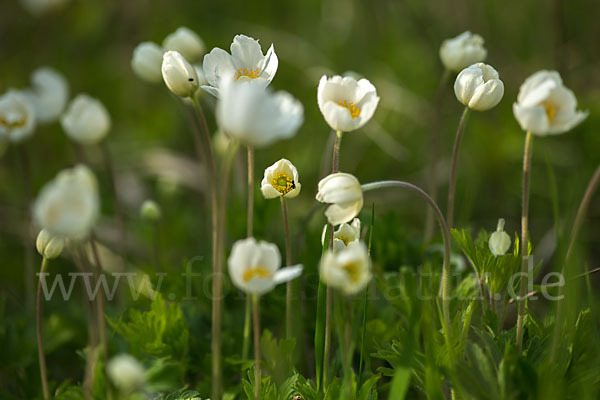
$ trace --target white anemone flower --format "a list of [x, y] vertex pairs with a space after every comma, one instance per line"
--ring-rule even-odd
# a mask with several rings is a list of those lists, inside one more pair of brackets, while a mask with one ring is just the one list
[[56, 121], [65, 108], [69, 98], [69, 86], [67, 80], [61, 73], [54, 69], [49, 67], [41, 67], [34, 71], [31, 77], [32, 89], [25, 91], [35, 108], [36, 117], [38, 122], [45, 123]]
[[350, 221], [359, 214], [363, 205], [363, 194], [360, 183], [357, 178], [350, 174], [346, 173], [335, 173], [329, 175], [321, 180], [318, 185], [318, 192], [315, 198], [320, 202], [330, 204], [325, 213], [329, 223], [335, 226]]
[[156, 83], [162, 81], [162, 71], [161, 71], [163, 59], [164, 49], [155, 43], [151, 42], [141, 42], [134, 50], [131, 62], [132, 69], [137, 76], [146, 81], [152, 83]]
[[324, 253], [320, 263], [320, 274], [321, 280], [329, 286], [340, 290], [349, 295], [355, 294], [364, 289], [371, 279], [371, 264], [366, 245], [363, 242], [355, 241], [339, 251], [335, 252], [329, 250]]
[[208, 85], [202, 86], [203, 89], [217, 97], [220, 95], [220, 87], [224, 79], [231, 80], [238, 82], [251, 82], [263, 87], [268, 86], [276, 74], [278, 66], [278, 59], [272, 44], [265, 55], [262, 52], [261, 47], [258, 41], [250, 37], [240, 34], [235, 37], [230, 48], [231, 54], [220, 48], [213, 48], [210, 53], [206, 54], [204, 58], [203, 65], [204, 72]]
[[361, 223], [358, 218], [354, 218], [350, 224], [346, 223], [341, 224], [338, 228], [334, 233], [333, 247], [334, 253], [342, 250], [349, 246], [352, 243], [358, 242], [360, 240], [361, 228]]
[[499, 219], [497, 226], [497, 230], [491, 234], [488, 245], [491, 252], [495, 257], [499, 256], [503, 256], [507, 252], [510, 247], [511, 243], [511, 239], [509, 235], [504, 231], [504, 227], [505, 223], [504, 219]]
[[577, 101], [573, 92], [564, 86], [561, 78], [558, 72], [542, 70], [535, 73], [525, 80], [520, 88], [516, 103], [513, 104], [513, 112], [519, 124], [523, 130], [528, 131], [535, 135], [543, 136], [563, 133], [568, 131], [587, 118], [588, 112], [577, 111]]
[[270, 199], [283, 196], [286, 198], [294, 198], [300, 193], [301, 187], [296, 167], [288, 160], [284, 158], [265, 169], [264, 176], [261, 182], [261, 192], [265, 198]]
[[90, 145], [98, 143], [107, 135], [111, 127], [111, 118], [105, 106], [97, 99], [85, 94], [79, 94], [72, 100], [67, 109], [61, 118], [61, 124], [68, 137], [75, 141], [85, 145]]
[[176, 31], [168, 35], [164, 40], [162, 44], [163, 48], [168, 51], [177, 51], [190, 62], [194, 62], [199, 59], [204, 52], [205, 48], [204, 42], [202, 40], [194, 31], [186, 27], [179, 27]]
[[352, 77], [335, 76], [328, 78], [324, 75], [319, 82], [317, 98], [319, 108], [329, 126], [334, 130], [338, 131], [347, 132], [353, 131], [362, 127], [371, 119], [376, 109], [380, 99], [377, 95], [375, 87], [366, 79], [357, 80]]
[[228, 135], [238, 140], [245, 145], [260, 147], [265, 147], [276, 141], [293, 137], [304, 120], [304, 113], [302, 104], [289, 93], [282, 91], [276, 92], [253, 85], [241, 84], [236, 84], [229, 80], [221, 84], [221, 94], [216, 105], [216, 117], [220, 127]]
[[303, 267], [298, 265], [281, 268], [281, 255], [276, 245], [262, 241], [257, 241], [251, 237], [246, 239], [240, 240], [234, 243], [228, 262], [229, 272], [232, 281], [238, 288], [247, 293], [257, 295], [261, 295], [272, 290], [278, 284], [286, 282], [296, 278], [301, 274]]
[[4, 142], [11, 142], [15, 143], [23, 140], [32, 135], [36, 126], [35, 106], [27, 95], [20, 91], [12, 89], [0, 97], [0, 140]]
[[455, 94], [458, 100], [464, 105], [474, 110], [481, 111], [489, 110], [497, 105], [502, 99], [504, 92], [504, 83], [500, 80], [498, 72], [492, 66], [482, 63], [476, 63], [462, 70], [458, 75], [454, 85]]
[[141, 389], [146, 380], [144, 366], [135, 358], [128, 354], [119, 354], [108, 361], [107, 366], [107, 374], [116, 387], [120, 390], [127, 393]]
[[470, 65], [475, 63], [482, 62], [486, 59], [487, 51], [484, 45], [484, 39], [479, 35], [466, 31], [454, 38], [445, 40], [442, 44], [439, 52], [441, 60], [446, 69], [451, 71], [458, 72]]
[[79, 165], [73, 168], [61, 171], [55, 178], [43, 187], [33, 206], [33, 215], [37, 224], [51, 235], [60, 237], [77, 239], [88, 236], [99, 214], [99, 197], [97, 180], [91, 171], [84, 165]]

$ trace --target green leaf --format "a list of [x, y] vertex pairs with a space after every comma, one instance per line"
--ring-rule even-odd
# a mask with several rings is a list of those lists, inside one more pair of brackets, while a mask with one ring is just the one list
[[392, 380], [389, 400], [404, 400], [410, 382], [411, 374], [411, 370], [406, 367], [400, 367], [395, 369], [394, 375]]

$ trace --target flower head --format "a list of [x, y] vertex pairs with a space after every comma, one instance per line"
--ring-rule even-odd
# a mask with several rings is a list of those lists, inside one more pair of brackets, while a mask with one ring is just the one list
[[143, 219], [150, 221], [156, 221], [160, 219], [162, 214], [161, 208], [155, 201], [151, 200], [145, 200], [142, 204], [140, 208], [140, 214]]
[[191, 97], [195, 93], [199, 86], [198, 78], [196, 70], [181, 54], [175, 51], [167, 51], [163, 56], [163, 60], [161, 69], [163, 78], [168, 88], [175, 94], [182, 97]]
[[318, 185], [318, 192], [315, 198], [320, 202], [330, 204], [325, 213], [329, 223], [335, 226], [344, 223], [348, 222], [358, 215], [363, 205], [363, 194], [360, 183], [357, 178], [350, 174], [346, 173], [335, 173], [329, 175], [321, 180]]
[[120, 354], [110, 359], [107, 365], [107, 373], [112, 382], [122, 391], [128, 393], [139, 389], [145, 384], [145, 371], [143, 365], [134, 357], [128, 354]]
[[199, 59], [205, 49], [204, 41], [193, 31], [186, 27], [179, 27], [176, 31], [168, 35], [164, 40], [162, 44], [164, 49], [168, 51], [177, 51], [190, 62], [192, 63]]
[[268, 86], [274, 77], [278, 67], [278, 59], [272, 44], [265, 55], [262, 52], [259, 41], [244, 35], [236, 35], [230, 47], [231, 55], [221, 48], [214, 48], [204, 57], [203, 68], [208, 85], [201, 88], [218, 97], [221, 85], [224, 80], [239, 82], [254, 82], [263, 87]]
[[336, 252], [326, 251], [321, 260], [320, 265], [320, 274], [321, 280], [330, 286], [343, 291], [346, 295], [354, 294], [365, 288], [371, 278], [371, 265], [366, 246], [363, 242], [356, 241], [348, 244], [348, 246]]
[[572, 91], [564, 86], [561, 78], [558, 72], [541, 70], [535, 73], [525, 80], [520, 88], [516, 103], [513, 104], [513, 112], [522, 129], [536, 135], [542, 136], [563, 133], [573, 128], [587, 117], [588, 113], [576, 110], [577, 101]]
[[132, 69], [136, 75], [142, 79], [152, 83], [156, 83], [162, 80], [162, 73], [161, 69], [163, 60], [164, 49], [152, 42], [141, 42], [134, 50], [131, 62]]
[[33, 206], [33, 215], [38, 225], [47, 231], [50, 235], [76, 239], [87, 236], [91, 230], [97, 218], [99, 211], [99, 196], [96, 178], [86, 166], [79, 165], [73, 168], [61, 171], [55, 178], [43, 187]]
[[281, 256], [277, 247], [273, 244], [262, 241], [258, 242], [253, 238], [247, 238], [234, 243], [228, 262], [229, 272], [232, 281], [238, 288], [247, 293], [258, 295], [263, 294], [271, 290], [278, 284], [294, 279], [300, 275], [302, 271], [302, 266], [298, 265], [281, 268]]
[[300, 192], [301, 188], [296, 167], [287, 159], [281, 159], [266, 169], [265, 168], [264, 176], [261, 182], [261, 191], [264, 197], [268, 199], [283, 196], [287, 198], [292, 198], [297, 196]]
[[503, 96], [504, 92], [504, 84], [499, 78], [498, 72], [492, 66], [482, 63], [476, 63], [462, 70], [458, 75], [454, 85], [455, 94], [458, 100], [464, 105], [474, 110], [483, 111], [493, 108], [499, 103]]
[[65, 78], [62, 74], [50, 67], [41, 67], [34, 71], [31, 77], [32, 89], [25, 92], [34, 106], [37, 121], [41, 123], [47, 123], [55, 121], [64, 110], [69, 98], [69, 86]]
[[485, 60], [487, 55], [487, 51], [484, 46], [484, 39], [479, 35], [466, 31], [454, 38], [445, 40], [440, 49], [440, 57], [446, 69], [456, 72], [460, 71], [468, 66]]
[[510, 236], [504, 231], [504, 226], [505, 222], [504, 219], [498, 219], [497, 230], [491, 234], [489, 241], [489, 247], [490, 251], [495, 257], [499, 256], [503, 256], [508, 250], [510, 248], [511, 242]]
[[326, 121], [333, 130], [345, 132], [349, 132], [360, 128], [366, 124], [372, 117], [376, 109], [380, 99], [377, 95], [375, 87], [366, 79], [357, 80], [351, 77], [334, 76], [328, 79], [324, 74], [319, 83], [317, 99], [319, 108]]
[[59, 236], [54, 236], [50, 234], [47, 230], [43, 229], [39, 232], [36, 241], [36, 248], [41, 256], [45, 257], [47, 259], [52, 259], [58, 257], [62, 252], [64, 248], [65, 242], [64, 238]]
[[67, 135], [72, 139], [83, 144], [94, 144], [100, 142], [108, 133], [111, 127], [111, 118], [105, 106], [98, 100], [86, 94], [79, 94], [70, 103], [66, 111], [61, 118], [61, 124]]
[[28, 96], [21, 92], [11, 88], [6, 94], [0, 96], [0, 140], [6, 142], [19, 142], [30, 136], [34, 131], [36, 124], [35, 107]]
[[360, 240], [361, 228], [361, 223], [358, 218], [354, 218], [350, 224], [346, 223], [341, 224], [338, 228], [334, 233], [333, 249], [335, 253], [348, 247], [352, 243], [358, 242]]

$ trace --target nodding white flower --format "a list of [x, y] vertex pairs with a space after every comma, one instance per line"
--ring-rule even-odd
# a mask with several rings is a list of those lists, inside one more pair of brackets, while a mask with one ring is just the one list
[[36, 248], [41, 256], [47, 259], [52, 259], [58, 257], [62, 252], [64, 248], [65, 242], [64, 238], [59, 236], [54, 236], [50, 234], [47, 230], [43, 229], [39, 233], [36, 240]]
[[466, 31], [454, 38], [445, 40], [442, 44], [439, 52], [441, 60], [446, 69], [451, 71], [458, 72], [470, 65], [475, 63], [482, 62], [486, 59], [487, 51], [484, 45], [484, 39], [479, 35]]
[[284, 91], [274, 92], [268, 89], [264, 89], [255, 85], [237, 84], [229, 81], [222, 83], [219, 97], [216, 108], [216, 117], [220, 127], [230, 136], [238, 140], [244, 144], [259, 147], [264, 147], [278, 140], [290, 138], [295, 135], [304, 119], [302, 104], [290, 94]]
[[164, 49], [168, 51], [177, 51], [190, 62], [194, 62], [199, 59], [204, 52], [205, 48], [204, 42], [202, 40], [195, 32], [186, 27], [179, 27], [176, 31], [168, 35], [164, 40], [162, 44]]
[[499, 78], [499, 74], [492, 66], [482, 63], [476, 63], [462, 70], [458, 75], [454, 85], [455, 94], [458, 100], [464, 105], [474, 110], [481, 111], [489, 110], [497, 105], [503, 97], [504, 91], [504, 84]]
[[61, 171], [55, 178], [43, 187], [33, 206], [33, 213], [35, 220], [39, 226], [48, 231], [50, 235], [76, 239], [87, 236], [93, 227], [99, 213], [99, 197], [97, 181], [94, 175], [86, 166], [80, 165], [73, 168]]
[[334, 252], [338, 252], [344, 249], [352, 243], [360, 241], [361, 227], [361, 223], [358, 218], [354, 218], [350, 224], [346, 223], [341, 224], [338, 228], [334, 233], [333, 248]]
[[145, 371], [143, 365], [134, 357], [128, 354], [119, 354], [108, 361], [107, 366], [107, 374], [116, 387], [125, 392], [132, 392], [141, 388], [145, 382]]
[[363, 194], [360, 183], [357, 178], [350, 174], [346, 173], [335, 173], [329, 175], [321, 180], [318, 185], [318, 191], [316, 198], [319, 202], [331, 204], [325, 212], [328, 222], [334, 226], [351, 221], [361, 211], [363, 204]]
[[36, 117], [38, 122], [43, 123], [48, 123], [57, 120], [60, 115], [64, 110], [69, 98], [69, 86], [67, 81], [61, 73], [50, 67], [41, 67], [34, 71], [31, 77], [32, 89], [25, 92], [30, 99], [35, 108]]
[[320, 263], [320, 274], [321, 280], [329, 286], [340, 290], [349, 295], [354, 294], [364, 289], [371, 279], [371, 264], [366, 245], [362, 242], [356, 241], [348, 244], [348, 246], [336, 252], [329, 250], [324, 253]]
[[576, 111], [577, 101], [573, 92], [564, 86], [561, 78], [558, 72], [542, 70], [535, 73], [527, 78], [520, 88], [516, 103], [513, 104], [513, 112], [522, 129], [536, 135], [543, 136], [563, 133], [573, 128], [587, 117], [588, 112]]
[[22, 92], [11, 89], [0, 97], [0, 140], [7, 142], [19, 142], [32, 135], [36, 126], [35, 107], [28, 96]]
[[190, 97], [195, 93], [199, 86], [198, 78], [196, 70], [181, 54], [175, 51], [167, 51], [163, 56], [162, 71], [162, 75], [166, 85], [173, 93], [181, 97]]
[[156, 83], [162, 80], [162, 68], [164, 49], [155, 43], [151, 42], [142, 42], [134, 49], [131, 64], [132, 69], [136, 75], [142, 79], [152, 83]]
[[287, 159], [281, 159], [266, 169], [265, 168], [264, 176], [261, 182], [261, 192], [265, 198], [270, 199], [282, 196], [289, 198], [295, 197], [300, 193], [301, 187], [296, 167]]
[[247, 293], [258, 295], [263, 294], [271, 290], [278, 284], [289, 281], [297, 277], [301, 274], [303, 267], [299, 265], [280, 268], [281, 264], [281, 255], [276, 245], [262, 241], [258, 242], [251, 237], [246, 239], [240, 240], [234, 243], [228, 262], [229, 272], [232, 281], [238, 288]]
[[66, 111], [61, 118], [61, 124], [67, 135], [73, 140], [80, 143], [88, 145], [95, 144], [101, 141], [108, 133], [111, 127], [111, 118], [105, 106], [98, 100], [86, 94], [79, 94], [70, 103]]
[[380, 99], [377, 95], [375, 87], [366, 79], [357, 80], [351, 77], [334, 76], [330, 78], [324, 75], [319, 82], [317, 98], [319, 108], [329, 126], [334, 130], [338, 131], [347, 132], [353, 131], [362, 127], [371, 119], [376, 109]]
[[489, 248], [491, 252], [494, 256], [503, 256], [508, 250], [510, 248], [511, 242], [510, 236], [504, 231], [505, 219], [498, 219], [497, 230], [491, 234], [489, 241]]
[[143, 219], [151, 221], [156, 221], [160, 219], [162, 215], [162, 212], [160, 207], [155, 201], [151, 200], [145, 200], [142, 204], [140, 208], [140, 214]]
[[231, 55], [221, 48], [213, 48], [209, 53], [204, 56], [203, 67], [208, 85], [201, 87], [206, 91], [218, 97], [222, 83], [224, 79], [239, 82], [252, 82], [260, 86], [264, 87], [268, 86], [276, 74], [278, 66], [278, 59], [272, 44], [265, 55], [262, 52], [259, 41], [241, 34], [234, 37], [233, 41], [230, 47]]

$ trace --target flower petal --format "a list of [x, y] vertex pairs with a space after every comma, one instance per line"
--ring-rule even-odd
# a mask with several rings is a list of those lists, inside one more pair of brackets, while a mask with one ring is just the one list
[[298, 277], [302, 274], [303, 268], [302, 264], [297, 264], [299, 265], [290, 266], [279, 269], [273, 276], [273, 283], [278, 284], [290, 281]]

